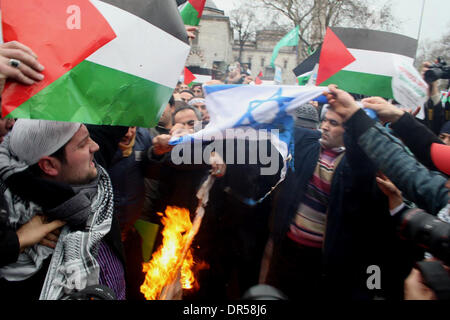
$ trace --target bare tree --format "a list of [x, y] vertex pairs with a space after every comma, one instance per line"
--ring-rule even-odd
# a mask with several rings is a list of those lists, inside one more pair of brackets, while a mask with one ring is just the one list
[[243, 53], [245, 44], [250, 40], [254, 39], [256, 32], [256, 17], [254, 13], [251, 8], [245, 5], [243, 5], [236, 9], [235, 9], [230, 12], [230, 22], [232, 27], [234, 31], [237, 36], [237, 40], [239, 45], [239, 52], [238, 61], [241, 63]]
[[[440, 39], [432, 41], [433, 40], [423, 41], [421, 42], [418, 50], [418, 54], [415, 61], [415, 67], [420, 71], [424, 62], [429, 62], [433, 63], [439, 57], [443, 57], [446, 62], [450, 65], [450, 32], [446, 32]], [[440, 89], [444, 90], [448, 89], [450, 82], [441, 80], [440, 83]]]
[[429, 41], [422, 41], [419, 46], [418, 53], [415, 64], [417, 68], [421, 67], [422, 63], [426, 61], [433, 62], [435, 61], [437, 57], [442, 56], [450, 65], [450, 32], [445, 33], [440, 39], [433, 41], [427, 40]]
[[369, 28], [369, 29], [376, 28], [380, 30], [390, 31], [397, 27], [396, 20], [392, 15], [391, 6], [387, 3], [379, 9], [372, 5], [366, 0], [262, 0], [257, 0], [260, 5], [273, 12], [277, 12], [280, 17], [283, 17], [289, 21], [291, 25], [300, 26], [300, 40], [302, 44], [299, 47], [299, 60], [303, 60], [308, 54], [309, 50], [317, 48], [322, 43], [327, 27], [332, 26], [350, 27]]

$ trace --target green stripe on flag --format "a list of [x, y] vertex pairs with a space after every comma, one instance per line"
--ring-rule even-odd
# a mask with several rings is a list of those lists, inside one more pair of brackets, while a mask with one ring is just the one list
[[84, 61], [53, 83], [21, 105], [7, 116], [14, 118], [30, 118], [61, 121], [80, 122], [91, 124], [99, 124], [150, 127], [155, 127], [174, 89], [122, 72], [90, 62]]
[[199, 13], [190, 3], [187, 3], [180, 13], [183, 21], [185, 25], [198, 26], [200, 21], [199, 17], [198, 19]]
[[392, 77], [371, 74], [348, 71], [340, 71], [320, 85], [322, 86], [326, 86], [330, 84], [338, 84], [340, 89], [353, 93], [369, 96], [378, 96], [393, 100], [392, 83]]
[[302, 86], [306, 85], [311, 77], [311, 74], [310, 74], [306, 76], [300, 76], [297, 78], [298, 82], [299, 85]]

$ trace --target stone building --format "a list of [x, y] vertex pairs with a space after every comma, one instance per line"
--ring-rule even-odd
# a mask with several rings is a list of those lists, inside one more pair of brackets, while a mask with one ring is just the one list
[[[207, 0], [201, 21], [199, 27], [199, 32], [196, 39], [192, 43], [192, 47], [187, 62], [187, 67], [196, 70], [200, 68], [204, 69], [225, 71], [228, 66], [238, 60], [239, 52], [239, 42], [235, 40], [229, 17], [224, 15], [224, 11], [218, 9], [213, 0]], [[270, 30], [262, 30], [257, 32], [254, 41], [248, 41], [243, 48], [242, 57], [242, 64], [247, 64], [251, 70], [252, 76], [256, 76], [260, 71], [264, 75], [263, 80], [274, 81], [275, 70], [270, 65], [273, 49], [280, 39], [285, 35], [286, 31]], [[297, 65], [296, 47], [285, 47], [281, 49], [275, 63], [282, 69], [282, 74], [283, 84], [295, 84], [297, 79], [292, 71]]]

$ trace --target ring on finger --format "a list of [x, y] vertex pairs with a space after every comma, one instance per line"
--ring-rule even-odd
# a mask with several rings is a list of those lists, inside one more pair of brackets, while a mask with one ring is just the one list
[[19, 68], [19, 67], [21, 63], [21, 61], [11, 58], [13, 59], [9, 59], [9, 65], [15, 68]]

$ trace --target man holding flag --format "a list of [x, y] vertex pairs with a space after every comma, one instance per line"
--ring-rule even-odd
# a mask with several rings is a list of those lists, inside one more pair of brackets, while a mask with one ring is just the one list
[[[8, 207], [7, 224], [13, 227], [22, 224], [44, 209], [49, 219], [58, 219], [66, 222], [59, 237], [49, 236], [53, 250], [38, 244], [20, 253], [18, 261], [1, 269], [0, 274], [4, 297], [10, 299], [60, 299], [93, 285], [105, 285], [101, 288], [110, 291], [116, 299], [125, 299], [124, 261], [119, 229], [116, 218], [113, 213], [112, 188], [107, 173], [94, 159], [94, 155], [99, 149], [99, 145], [91, 139], [88, 130], [84, 125], [76, 123], [20, 119], [16, 123], [1, 148], [0, 155], [1, 178], [6, 187], [4, 198]], [[33, 79], [38, 80], [39, 71], [43, 70], [34, 53], [26, 46], [15, 42], [2, 45], [2, 48], [13, 48], [17, 51], [2, 57], [2, 79], [9, 75], [25, 83], [29, 82], [24, 78], [27, 74]], [[102, 139], [103, 153], [97, 158], [105, 166], [109, 161], [108, 151], [112, 142], [118, 141], [125, 131], [121, 127], [111, 128], [108, 139]], [[82, 248], [78, 255], [63, 258], [68, 250], [77, 250]], [[27, 209], [22, 206], [23, 201], [30, 201]], [[80, 227], [85, 224], [91, 226], [81, 231]], [[103, 203], [102, 210], [96, 209], [99, 203]], [[98, 219], [99, 214], [104, 216], [103, 222]], [[16, 52], [20, 60], [12, 58]], [[99, 248], [97, 254], [93, 253], [94, 248]], [[114, 276], [110, 273], [114, 269]], [[94, 233], [97, 237], [91, 238]]]
[[[265, 283], [271, 285], [285, 293], [290, 300], [304, 300], [343, 299], [370, 300], [376, 295], [388, 298], [402, 299], [401, 277], [399, 273], [398, 242], [384, 196], [376, 186], [375, 179], [377, 171], [356, 142], [346, 136], [342, 116], [328, 109], [321, 126], [322, 133], [302, 128], [295, 128], [295, 153], [293, 169], [289, 169], [285, 181], [277, 191], [274, 200], [272, 232], [273, 250]], [[372, 265], [380, 266], [383, 271], [383, 283], [382, 290], [370, 291], [367, 285], [367, 268]]]
[[[56, 245], [54, 250], [37, 244], [21, 253], [17, 262], [0, 270], [4, 299], [66, 299], [93, 286], [103, 285], [98, 291], [107, 292], [105, 299], [125, 299], [124, 260], [119, 226], [114, 212], [111, 182], [104, 168], [108, 167], [121, 139], [127, 131], [127, 127], [109, 126], [88, 129], [83, 123], [150, 126], [156, 119], [172, 93], [189, 50], [186, 31], [174, 3], [159, 0], [125, 3], [113, 0], [101, 1], [89, 1], [61, 1], [57, 4], [65, 10], [58, 10], [52, 4], [28, 2], [29, 10], [17, 9], [13, 1], [2, 1], [2, 19], [5, 39], [25, 40], [38, 54], [46, 69], [37, 62], [36, 55], [29, 49], [18, 43], [4, 45], [0, 65], [2, 79], [8, 76], [32, 87], [25, 87], [9, 81], [3, 94], [3, 114], [11, 117], [71, 121], [67, 122], [21, 119], [17, 121], [10, 135], [6, 137], [0, 152], [1, 179], [6, 189], [4, 196], [8, 206], [7, 224], [15, 229], [43, 210], [49, 218], [67, 222], [58, 238], [51, 238]], [[66, 16], [44, 19], [48, 13], [65, 12], [68, 4], [79, 5], [87, 18], [82, 21], [85, 27], [78, 32], [59, 27], [58, 23], [65, 20]], [[151, 36], [148, 41], [162, 41], [161, 46], [154, 42], [149, 48], [171, 48], [163, 56], [154, 50], [139, 50], [129, 32], [132, 27]], [[30, 35], [30, 26], [37, 23], [48, 32], [45, 45], [36, 34]], [[88, 29], [87, 38], [68, 42], [62, 41], [81, 34]], [[133, 106], [134, 120], [127, 116], [129, 106]], [[30, 18], [23, 12], [34, 12]], [[175, 62], [167, 68], [167, 61]]]

